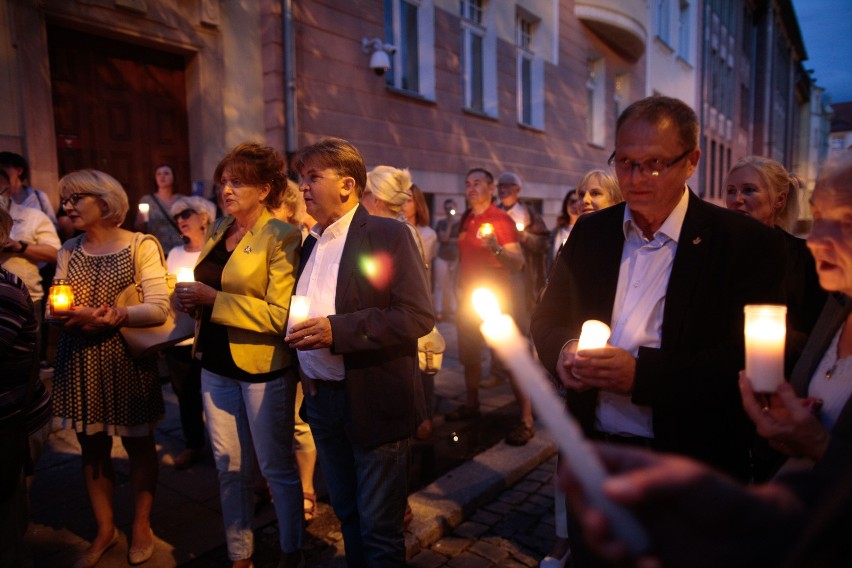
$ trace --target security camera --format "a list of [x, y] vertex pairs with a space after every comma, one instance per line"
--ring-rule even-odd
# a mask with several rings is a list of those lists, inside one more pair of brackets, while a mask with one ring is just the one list
[[362, 52], [371, 54], [370, 67], [377, 76], [382, 76], [390, 69], [391, 65], [390, 55], [396, 53], [396, 48], [393, 44], [384, 43], [380, 38], [362, 38]]
[[378, 50], [372, 53], [369, 66], [377, 76], [383, 76], [390, 68], [391, 62], [388, 53], [383, 50]]

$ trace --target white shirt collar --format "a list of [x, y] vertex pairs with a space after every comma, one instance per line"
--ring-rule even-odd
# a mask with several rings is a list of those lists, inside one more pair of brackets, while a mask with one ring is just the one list
[[347, 234], [356, 210], [361, 205], [358, 205], [346, 213], [329, 226], [323, 229], [319, 223], [315, 224], [310, 230], [310, 234], [314, 236], [318, 240], [324, 235], [328, 238], [335, 238], [341, 235], [345, 235]]
[[[680, 200], [661, 226], [654, 234], [654, 238], [663, 237], [670, 239], [677, 243], [680, 235], [688, 206], [690, 192], [687, 186], [685, 186]], [[649, 240], [644, 238], [642, 231], [636, 223], [629, 207], [625, 207], [623, 222], [623, 228], [625, 239], [629, 239], [631, 233], [635, 233], [644, 240]]]

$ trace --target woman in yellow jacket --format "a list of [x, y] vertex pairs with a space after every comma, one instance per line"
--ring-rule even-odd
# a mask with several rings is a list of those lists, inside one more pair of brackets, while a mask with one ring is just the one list
[[295, 359], [283, 340], [302, 235], [297, 228], [278, 220], [267, 211], [278, 206], [286, 183], [284, 159], [272, 148], [245, 143], [232, 149], [217, 166], [214, 178], [221, 186], [226, 216], [218, 221], [201, 251], [195, 270], [195, 283], [177, 283], [176, 293], [178, 308], [200, 314], [201, 321], [196, 340], [196, 351], [201, 353], [203, 405], [220, 483], [220, 491], [228, 551], [234, 568], [250, 567], [253, 550], [252, 515], [253, 511], [252, 453], [256, 453], [261, 471], [269, 485], [280, 527], [281, 566], [299, 566], [303, 526], [303, 506], [301, 485], [292, 447], [296, 378], [292, 366]]

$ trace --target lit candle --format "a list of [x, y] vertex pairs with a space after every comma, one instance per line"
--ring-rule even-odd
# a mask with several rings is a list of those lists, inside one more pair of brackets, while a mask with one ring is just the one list
[[149, 215], [150, 205], [145, 203], [140, 203], [138, 207], [139, 212], [142, 216], [143, 221], [147, 223], [149, 219]]
[[614, 531], [633, 553], [639, 554], [648, 549], [648, 540], [644, 529], [630, 512], [609, 500], [602, 492], [602, 484], [607, 474], [600, 460], [584, 437], [579, 424], [566, 413], [564, 406], [542, 367], [534, 360], [527, 347], [527, 341], [520, 333], [512, 318], [506, 314], [501, 314], [496, 298], [490, 291], [480, 288], [473, 292], [474, 308], [484, 321], [480, 329], [486, 341], [512, 373], [518, 386], [527, 394], [539, 417], [556, 439], [563, 456], [591, 502], [606, 514], [612, 525]]
[[746, 356], [745, 371], [750, 380], [755, 392], [766, 393], [771, 393], [776, 391], [784, 376], [784, 353], [786, 333], [786, 306], [780, 305], [746, 305], [744, 309], [745, 315], [745, 346]]
[[48, 303], [51, 315], [57, 311], [66, 311], [70, 309], [74, 301], [73, 289], [66, 280], [58, 279], [51, 287], [48, 293]]
[[484, 223], [480, 225], [480, 226], [477, 232], [477, 238], [481, 239], [494, 233], [494, 229], [493, 224], [489, 223]]
[[287, 329], [288, 331], [294, 325], [302, 322], [309, 318], [310, 300], [309, 296], [292, 295], [290, 305]]
[[598, 320], [587, 320], [583, 325], [577, 348], [578, 351], [589, 349], [596, 349], [605, 347], [611, 334], [611, 331], [608, 325]]
[[456, 210], [455, 209], [451, 209], [450, 211], [450, 215], [453, 216], [457, 215], [456, 214]]
[[183, 267], [177, 267], [176, 274], [177, 282], [195, 282], [194, 273], [194, 268], [185, 266]]
[[525, 226], [524, 225], [523, 223], [517, 221], [516, 226], [517, 231], [521, 232], [524, 231]]

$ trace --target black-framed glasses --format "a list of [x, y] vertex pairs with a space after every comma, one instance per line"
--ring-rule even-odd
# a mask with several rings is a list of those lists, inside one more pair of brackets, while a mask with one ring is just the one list
[[90, 196], [97, 196], [98, 194], [86, 192], [82, 192], [78, 193], [72, 193], [69, 197], [60, 199], [60, 206], [64, 207], [65, 205], [70, 203], [72, 206], [76, 206], [76, 205], [83, 197]]
[[624, 174], [628, 174], [637, 168], [640, 174], [657, 177], [689, 155], [693, 150], [691, 149], [686, 151], [670, 161], [666, 161], [661, 159], [648, 159], [638, 162], [627, 159], [615, 160], [616, 152], [614, 150], [607, 162], [611, 166], [615, 168], [617, 172]]
[[181, 219], [185, 220], [197, 213], [194, 209], [187, 208], [173, 216], [176, 221]]

